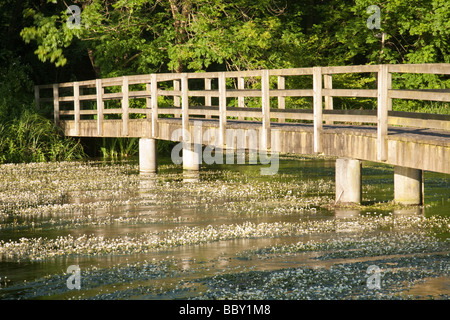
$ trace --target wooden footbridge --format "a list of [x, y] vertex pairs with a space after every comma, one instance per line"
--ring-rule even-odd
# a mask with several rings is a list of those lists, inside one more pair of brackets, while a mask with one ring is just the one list
[[[140, 137], [141, 171], [156, 171], [155, 139], [184, 141], [183, 164], [186, 169], [199, 169], [199, 160], [192, 162], [192, 155], [196, 158], [196, 151], [187, 147], [194, 144], [211, 145], [228, 149], [250, 148], [250, 131], [259, 131], [258, 149], [272, 152], [306, 154], [321, 154], [337, 157], [336, 170], [336, 199], [340, 202], [359, 202], [361, 198], [361, 160], [386, 163], [395, 166], [395, 199], [399, 202], [413, 204], [422, 203], [423, 184], [422, 175], [423, 170], [450, 174], [450, 115], [403, 112], [393, 110], [393, 99], [438, 101], [443, 104], [450, 102], [450, 88], [430, 90], [419, 89], [411, 90], [393, 89], [393, 74], [433, 74], [443, 78], [450, 76], [450, 64], [418, 64], [414, 65], [373, 65], [301, 68], [228, 72], [180, 73], [139, 75], [35, 86], [36, 107], [53, 102], [55, 124], [61, 127], [67, 136], [82, 137]], [[373, 89], [333, 88], [333, 75], [356, 73], [375, 79]], [[373, 98], [376, 103], [376, 110], [334, 110], [333, 97]], [[307, 97], [312, 100], [310, 110], [291, 108], [293, 100]], [[240, 146], [236, 139], [227, 139], [228, 133], [235, 137], [244, 134], [245, 140]], [[292, 88], [291, 83], [309, 83], [308, 88]], [[210, 131], [217, 132], [212, 138]]]

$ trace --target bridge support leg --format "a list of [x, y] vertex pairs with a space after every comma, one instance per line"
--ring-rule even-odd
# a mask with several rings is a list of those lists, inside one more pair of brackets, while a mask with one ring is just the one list
[[394, 201], [401, 204], [408, 205], [419, 205], [423, 204], [423, 189], [422, 170], [409, 168], [405, 167], [395, 166], [394, 169]]
[[140, 172], [147, 173], [157, 173], [157, 158], [156, 139], [144, 138], [139, 138], [139, 166]]
[[361, 190], [362, 186], [361, 179], [361, 161], [353, 159], [341, 158], [336, 160], [336, 170], [335, 174], [336, 190], [336, 203], [361, 203]]
[[182, 154], [183, 160], [183, 168], [184, 170], [193, 171], [199, 171], [200, 169], [201, 164], [202, 160], [202, 147], [201, 145], [193, 144], [183, 144], [183, 150]]

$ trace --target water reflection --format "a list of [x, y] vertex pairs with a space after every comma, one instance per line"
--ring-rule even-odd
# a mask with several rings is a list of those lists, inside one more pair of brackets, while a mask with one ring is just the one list
[[424, 214], [424, 208], [422, 207], [406, 207], [408, 208], [404, 208], [394, 209], [393, 212], [396, 215], [420, 215]]
[[140, 180], [139, 181], [139, 189], [142, 191], [146, 191], [155, 187], [157, 183], [158, 175], [155, 173], [145, 173], [141, 172], [139, 175]]
[[338, 208], [339, 209], [335, 209], [335, 217], [338, 218], [350, 218], [357, 217], [359, 214], [360, 216], [361, 211], [356, 209]]
[[[333, 211], [335, 212], [335, 217], [341, 219], [358, 217], [360, 215], [366, 213], [372, 213], [366, 210], [362, 210], [353, 208], [337, 208]], [[414, 206], [410, 207], [396, 208], [388, 212], [396, 215], [424, 215], [425, 210], [424, 207], [418, 206]], [[375, 209], [373, 213], [377, 213]], [[381, 214], [383, 212], [378, 212]]]
[[196, 183], [200, 181], [200, 172], [198, 171], [192, 171], [187, 170], [183, 171], [183, 183]]

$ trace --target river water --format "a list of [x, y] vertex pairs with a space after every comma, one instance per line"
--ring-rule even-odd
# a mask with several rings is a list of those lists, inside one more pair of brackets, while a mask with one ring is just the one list
[[371, 163], [363, 163], [363, 201], [360, 206], [334, 207], [334, 160], [293, 156], [282, 156], [277, 174], [263, 177], [260, 173], [261, 165], [205, 165], [199, 174], [183, 173], [182, 168], [166, 158], [160, 158], [158, 175], [139, 174], [137, 160], [115, 161], [93, 160], [89, 161], [37, 164], [9, 164], [0, 166], [0, 299], [336, 299], [448, 299], [450, 292], [449, 258], [450, 194], [450, 176], [425, 172], [425, 207], [402, 207], [393, 204], [393, 169], [389, 166]]

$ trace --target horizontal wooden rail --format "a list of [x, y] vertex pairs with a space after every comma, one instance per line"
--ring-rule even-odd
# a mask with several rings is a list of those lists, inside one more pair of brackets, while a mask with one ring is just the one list
[[[405, 90], [392, 89], [392, 73], [414, 73], [450, 75], [450, 64], [418, 64], [416, 65], [384, 65], [340, 66], [221, 72], [148, 74], [35, 86], [35, 98], [37, 107], [44, 103], [53, 103], [55, 125], [61, 122], [60, 117], [72, 117], [75, 122], [75, 135], [79, 134], [81, 122], [88, 116], [97, 118], [97, 135], [102, 137], [105, 115], [119, 115], [122, 122], [122, 135], [126, 136], [130, 129], [130, 115], [139, 115], [150, 122], [148, 136], [157, 138], [158, 115], [171, 115], [182, 118], [183, 128], [187, 128], [190, 117], [203, 117], [209, 119], [218, 119], [223, 145], [227, 122], [233, 119], [241, 121], [256, 120], [261, 122], [265, 147], [270, 148], [271, 122], [303, 121], [312, 122], [314, 129], [314, 150], [318, 153], [322, 152], [322, 136], [327, 127], [322, 124], [331, 125], [337, 122], [371, 124], [376, 124], [377, 130], [378, 160], [383, 161], [387, 159], [387, 143], [388, 125], [394, 125], [450, 131], [450, 116], [392, 111], [392, 99], [405, 99], [450, 102], [450, 89], [425, 89]], [[377, 89], [343, 89], [333, 88], [333, 74], [368, 73], [377, 78]], [[377, 110], [333, 110], [333, 97], [358, 98], [377, 98]], [[286, 109], [286, 98], [309, 97], [313, 103], [313, 108], [309, 110], [295, 109]], [[307, 76], [312, 79], [310, 88], [298, 89], [286, 88], [286, 79], [295, 76]], [[173, 106], [165, 107], [158, 104], [158, 97], [168, 97], [173, 100]], [[189, 98], [204, 98], [204, 106], [191, 106]], [[246, 108], [246, 98], [260, 103], [260, 108]], [[142, 99], [145, 103], [142, 108], [137, 108], [130, 104], [133, 99]], [[237, 107], [228, 106], [228, 99], [236, 99]], [[83, 109], [83, 104], [92, 101], [88, 109]], [[232, 79], [233, 87], [227, 86], [227, 79]], [[41, 96], [42, 91], [48, 91], [47, 96]], [[106, 101], [113, 101], [111, 105], [105, 106]], [[189, 88], [191, 80], [196, 88]], [[72, 104], [71, 109], [66, 110], [68, 105]], [[252, 82], [250, 88], [245, 85]], [[203, 81], [203, 90], [200, 85]]]

